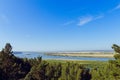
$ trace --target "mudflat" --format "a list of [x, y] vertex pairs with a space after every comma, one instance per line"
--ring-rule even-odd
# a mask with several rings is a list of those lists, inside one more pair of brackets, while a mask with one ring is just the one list
[[46, 55], [59, 56], [69, 56], [82, 57], [93, 57], [106, 58], [113, 58], [114, 54], [112, 53], [106, 53], [96, 52], [90, 53], [92, 52], [80, 52], [74, 53], [70, 53], [66, 52], [68, 53], [49, 53]]

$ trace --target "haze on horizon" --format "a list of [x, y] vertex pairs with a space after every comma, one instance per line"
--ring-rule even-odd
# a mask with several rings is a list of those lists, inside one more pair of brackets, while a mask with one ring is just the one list
[[65, 50], [69, 51], [82, 50], [111, 50], [111, 48], [112, 44], [116, 44], [120, 45], [120, 0], [68, 0], [18, 0], [0, 0], [0, 49], [4, 48], [5, 43], [9, 42], [13, 46], [13, 50], [18, 51], [65, 51]]

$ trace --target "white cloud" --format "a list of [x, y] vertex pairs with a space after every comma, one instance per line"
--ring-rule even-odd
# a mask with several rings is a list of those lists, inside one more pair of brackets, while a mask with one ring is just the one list
[[112, 9], [108, 11], [110, 13], [116, 10], [120, 9], [120, 4], [119, 4]]
[[120, 4], [119, 4], [113, 9], [115, 10], [120, 9]]
[[103, 15], [98, 15], [100, 16], [96, 16], [94, 19], [94, 20], [103, 18], [105, 16]]
[[86, 24], [92, 21], [93, 19], [93, 17], [92, 16], [88, 16], [86, 17], [80, 18], [78, 25], [81, 26]]
[[68, 22], [67, 22], [63, 24], [64, 26], [69, 25], [74, 23], [76, 21], [70, 21]]
[[82, 26], [92, 21], [103, 18], [104, 16], [105, 15], [101, 15], [94, 17], [95, 16], [91, 16], [81, 17], [77, 25]]

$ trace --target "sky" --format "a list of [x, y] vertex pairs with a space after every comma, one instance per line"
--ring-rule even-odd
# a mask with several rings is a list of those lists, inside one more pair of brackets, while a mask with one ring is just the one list
[[2, 49], [6, 43], [11, 43], [12, 46], [14, 51], [63, 51], [94, 50], [111, 50], [111, 48], [112, 44], [116, 44], [120, 45], [120, 0], [0, 0], [0, 49]]

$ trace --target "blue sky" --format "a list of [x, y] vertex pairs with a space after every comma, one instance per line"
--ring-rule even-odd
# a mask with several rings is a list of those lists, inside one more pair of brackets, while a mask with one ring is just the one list
[[120, 0], [0, 0], [0, 46], [1, 50], [4, 47], [5, 43], [9, 42], [13, 46], [13, 50], [18, 51], [63, 51], [68, 50], [66, 51], [85, 50], [106, 50], [104, 49], [110, 50], [113, 43], [114, 44], [115, 43], [119, 45], [120, 43]]

